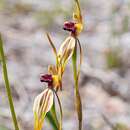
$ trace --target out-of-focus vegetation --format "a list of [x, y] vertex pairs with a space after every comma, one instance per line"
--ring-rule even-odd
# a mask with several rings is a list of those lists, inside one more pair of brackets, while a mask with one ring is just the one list
[[129, 129], [125, 124], [121, 123], [117, 123], [114, 128], [113, 130], [129, 130]]
[[0, 130], [8, 130], [8, 128], [4, 127], [6, 126], [0, 125]]
[[109, 69], [116, 68], [121, 68], [122, 66], [122, 60], [120, 55], [121, 51], [121, 49], [119, 48], [109, 48], [105, 54], [106, 58], [107, 66]]
[[4, 9], [5, 7], [5, 0], [1, 0], [0, 3], [0, 11]]
[[15, 3], [11, 9], [10, 7], [10, 11], [15, 14], [27, 14], [27, 13], [32, 11], [33, 9], [31, 5], [30, 4], [16, 3]]
[[[64, 13], [64, 16], [68, 16], [69, 12], [70, 11], [65, 11], [61, 8], [55, 8], [51, 10], [41, 10], [34, 13], [34, 18], [36, 18], [36, 19], [41, 26], [42, 27], [47, 28], [45, 29], [50, 28], [55, 26], [56, 28], [57, 23], [60, 18], [60, 17], [64, 17], [62, 16]], [[59, 18], [56, 19], [57, 15]]]

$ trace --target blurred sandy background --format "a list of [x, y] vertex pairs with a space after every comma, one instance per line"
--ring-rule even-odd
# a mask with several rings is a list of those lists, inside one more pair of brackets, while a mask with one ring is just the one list
[[[82, 44], [84, 56], [80, 80], [80, 90], [83, 106], [83, 130], [126, 130], [130, 129], [130, 0], [81, 0], [81, 4], [85, 28], [79, 38]], [[16, 112], [18, 116], [19, 123], [21, 130], [33, 130], [33, 116], [32, 107], [35, 96], [41, 92], [46, 86], [46, 84], [40, 83], [39, 77], [41, 73], [47, 73], [47, 65], [56, 63], [55, 62], [54, 56], [44, 32], [50, 32], [56, 47], [58, 48], [64, 39], [67, 37], [68, 33], [62, 30], [63, 22], [67, 20], [71, 20], [71, 16], [73, 7], [73, 0], [0, 0], [0, 31], [3, 36], [6, 55], [7, 56], [9, 77], [13, 95]], [[68, 130], [77, 129], [78, 125], [73, 103], [74, 102], [73, 93], [73, 83], [71, 62], [70, 62], [64, 75], [63, 90], [59, 94], [62, 101], [64, 118], [63, 123], [63, 129]], [[7, 98], [5, 94], [4, 84], [0, 74], [0, 130], [13, 130], [13, 126], [11, 120], [10, 111], [9, 111]], [[46, 120], [44, 124], [44, 130], [52, 129]], [[1, 65], [0, 67], [0, 72], [1, 74]]]

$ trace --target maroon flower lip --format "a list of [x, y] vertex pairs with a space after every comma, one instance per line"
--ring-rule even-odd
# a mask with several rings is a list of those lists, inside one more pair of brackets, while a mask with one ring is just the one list
[[41, 82], [45, 82], [48, 83], [48, 86], [52, 86], [53, 79], [51, 74], [41, 74], [40, 79]]
[[71, 32], [74, 33], [76, 32], [75, 23], [73, 22], [65, 22], [63, 28], [63, 29]]

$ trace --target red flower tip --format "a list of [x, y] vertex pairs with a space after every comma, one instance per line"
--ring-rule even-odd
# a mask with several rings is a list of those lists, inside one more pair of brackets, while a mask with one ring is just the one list
[[71, 32], [74, 33], [76, 32], [75, 23], [73, 22], [68, 22], [68, 21], [64, 23], [63, 29]]

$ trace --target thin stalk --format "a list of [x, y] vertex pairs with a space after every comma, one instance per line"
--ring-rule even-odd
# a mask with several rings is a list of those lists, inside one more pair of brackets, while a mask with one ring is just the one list
[[79, 125], [79, 130], [83, 129], [82, 128], [82, 106], [79, 90], [78, 79], [77, 64], [77, 38], [75, 41], [75, 47], [74, 52], [72, 58], [73, 70], [74, 80], [75, 84], [74, 82], [75, 86], [74, 84], [75, 88], [74, 86], [75, 96], [75, 103], [78, 117]]
[[56, 95], [59, 106], [60, 110], [60, 118], [59, 129], [57, 130], [62, 130], [62, 116], [63, 118], [62, 106], [60, 100], [56, 91], [54, 91], [55, 95]]
[[10, 85], [9, 82], [7, 69], [6, 65], [6, 61], [4, 53], [3, 44], [1, 36], [1, 33], [0, 35], [0, 52], [2, 65], [3, 73], [3, 78], [5, 82], [6, 94], [7, 92], [8, 100], [9, 104], [11, 113], [12, 115], [12, 119], [14, 124], [15, 130], [19, 130], [18, 124], [16, 116], [14, 107], [13, 102], [11, 91]]

